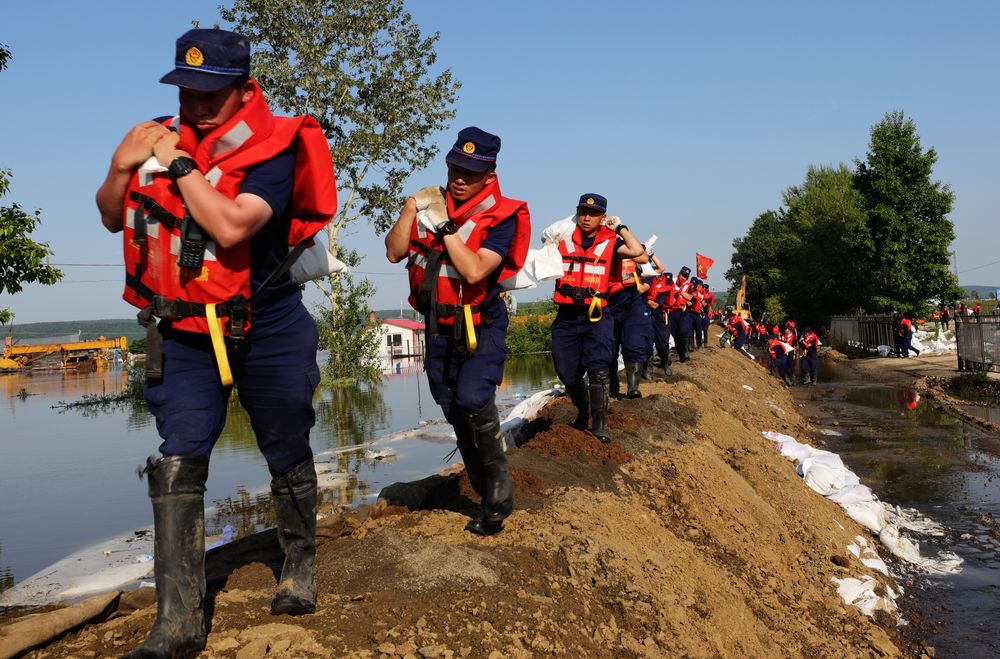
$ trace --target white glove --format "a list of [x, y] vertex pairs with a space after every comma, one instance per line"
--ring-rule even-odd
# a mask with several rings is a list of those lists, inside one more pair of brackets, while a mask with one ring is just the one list
[[605, 224], [608, 228], [612, 230], [616, 230], [618, 226], [622, 224], [621, 218], [618, 216], [608, 216], [605, 220]]
[[429, 219], [437, 228], [448, 222], [447, 208], [445, 199], [442, 190], [439, 186], [430, 186], [420, 190], [413, 195], [416, 205], [418, 211], [424, 211]]

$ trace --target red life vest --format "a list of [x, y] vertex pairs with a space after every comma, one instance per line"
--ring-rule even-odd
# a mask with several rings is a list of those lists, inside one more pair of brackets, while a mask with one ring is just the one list
[[617, 240], [617, 234], [607, 227], [601, 226], [596, 233], [592, 244], [586, 251], [582, 247], [582, 235], [579, 227], [575, 228], [571, 236], [559, 242], [558, 247], [562, 256], [564, 276], [557, 280], [553, 299], [558, 304], [592, 306], [602, 308], [607, 305], [607, 292], [609, 288]]
[[704, 295], [701, 289], [695, 289], [692, 294], [693, 296], [690, 302], [690, 311], [697, 314], [701, 314], [703, 306]]
[[729, 327], [732, 331], [738, 334], [745, 334], [747, 331], [747, 323], [740, 315], [736, 314], [730, 319]]
[[[201, 269], [180, 267], [181, 227], [187, 212], [178, 188], [165, 173], [141, 173], [137, 170], [132, 176], [124, 200], [124, 255], [127, 274], [123, 299], [153, 316], [173, 319], [174, 329], [208, 334], [205, 305], [213, 304], [227, 334], [238, 336], [250, 329], [250, 240], [227, 250], [207, 239]], [[290, 223], [287, 245], [311, 244], [313, 238], [335, 215], [337, 208], [336, 184], [329, 148], [320, 125], [310, 117], [274, 117], [268, 108], [257, 82], [253, 80], [253, 95], [231, 119], [200, 139], [194, 129], [177, 117], [163, 123], [179, 131], [178, 148], [190, 153], [205, 177], [217, 191], [234, 200], [249, 169], [291, 148], [295, 151], [294, 188], [288, 212]]]
[[706, 289], [704, 289], [703, 298], [704, 296], [704, 304], [708, 313], [709, 319], [714, 315], [713, 304], [714, 306], [715, 297], [713, 293]]
[[[653, 281], [649, 289], [646, 294], [647, 299], [655, 302], [661, 306], [651, 311], [655, 314], [663, 314], [667, 312], [672, 304], [675, 294], [673, 290], [672, 284], [668, 284], [665, 275], [658, 275]], [[658, 298], [663, 297], [662, 301]]]
[[632, 259], [626, 259], [616, 258], [613, 263], [612, 273], [608, 291], [609, 296], [614, 295], [629, 287], [636, 288], [638, 275], [636, 262]]
[[672, 287], [672, 296], [670, 300], [670, 304], [669, 311], [682, 310], [686, 308], [689, 302], [681, 295], [684, 293], [690, 293], [690, 283], [686, 281], [682, 284], [678, 284], [676, 280]]
[[433, 329], [437, 324], [455, 325], [457, 314], [464, 311], [463, 306], [469, 306], [473, 326], [482, 324], [482, 312], [490, 307], [498, 295], [504, 282], [514, 277], [524, 264], [530, 240], [530, 219], [526, 202], [502, 197], [498, 182], [494, 181], [457, 209], [449, 193], [444, 192], [448, 215], [458, 228], [457, 234], [469, 249], [476, 253], [492, 228], [511, 217], [515, 218], [515, 235], [506, 257], [501, 264], [498, 285], [491, 291], [487, 291], [488, 277], [475, 284], [471, 284], [464, 280], [452, 263], [439, 236], [428, 230], [418, 221], [413, 222], [407, 267], [410, 287], [409, 304], [426, 317], [428, 327]]

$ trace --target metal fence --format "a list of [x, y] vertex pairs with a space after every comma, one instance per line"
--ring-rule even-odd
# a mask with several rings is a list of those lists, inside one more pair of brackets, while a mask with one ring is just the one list
[[880, 315], [878, 316], [835, 316], [831, 317], [830, 332], [831, 336], [847, 341], [853, 345], [867, 349], [873, 350], [882, 345], [895, 346], [895, 326], [891, 315]]
[[1000, 318], [991, 316], [970, 317], [956, 318], [954, 324], [958, 356], [958, 364], [959, 370], [983, 370], [1000, 371]]

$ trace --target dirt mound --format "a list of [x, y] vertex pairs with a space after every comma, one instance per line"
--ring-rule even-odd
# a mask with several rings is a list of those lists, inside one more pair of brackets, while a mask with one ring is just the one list
[[575, 456], [582, 455], [611, 460], [618, 464], [623, 464], [633, 460], [632, 456], [616, 444], [612, 443], [606, 444], [601, 442], [593, 435], [564, 424], [554, 424], [548, 429], [534, 436], [522, 448], [555, 456]]
[[[382, 491], [391, 504], [413, 512], [390, 515], [381, 507], [324, 523], [328, 538], [317, 558], [320, 599], [317, 614], [293, 620], [268, 614], [277, 567], [270, 549], [262, 545], [240, 565], [231, 565], [213, 588], [212, 627], [206, 657], [414, 656], [419, 657], [641, 656], [656, 657], [849, 657], [900, 656], [892, 620], [867, 618], [842, 603], [830, 578], [867, 575], [888, 583], [844, 550], [856, 535], [868, 535], [836, 506], [805, 487], [791, 463], [777, 455], [759, 431], [772, 429], [803, 437], [807, 429], [787, 391], [761, 368], [732, 351], [714, 348], [697, 352], [691, 363], [674, 366], [679, 378], [642, 384], [643, 399], [615, 401], [609, 426], [616, 441], [608, 447], [569, 426], [574, 410], [558, 401], [545, 410], [524, 447], [510, 452], [517, 508], [499, 535], [481, 539], [462, 531], [467, 519], [478, 512], [478, 500], [459, 470]], [[154, 608], [149, 607], [107, 622], [82, 628], [30, 657], [112, 656], [139, 643], [153, 622]]]

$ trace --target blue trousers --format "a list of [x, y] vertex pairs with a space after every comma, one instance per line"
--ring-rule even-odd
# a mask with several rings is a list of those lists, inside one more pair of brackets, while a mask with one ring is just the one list
[[477, 330], [477, 350], [471, 354], [467, 352], [463, 341], [457, 341], [449, 334], [434, 335], [428, 330], [426, 336], [426, 351], [424, 365], [432, 397], [441, 407], [446, 418], [451, 419], [453, 411], [471, 414], [480, 410], [495, 396], [497, 388], [502, 381], [504, 365], [508, 352], [506, 337], [509, 321], [506, 309], [502, 303], [497, 303], [492, 310], [493, 323], [489, 326], [482, 325]]
[[735, 337], [733, 344], [733, 348], [738, 349], [742, 349], [746, 345], [747, 341], [747, 334], [744, 332], [738, 332]]
[[691, 315], [686, 310], [676, 309], [669, 313], [669, 322], [675, 348], [677, 350], [679, 358], [682, 362], [687, 360], [687, 345], [688, 339], [692, 330]]
[[[308, 435], [316, 420], [311, 398], [321, 378], [316, 359], [318, 334], [315, 323], [303, 305], [299, 304], [293, 313], [268, 327], [266, 332], [251, 331], [228, 355], [241, 406], [246, 409], [259, 447], [273, 474], [284, 473], [311, 455]], [[164, 339], [162, 380], [147, 380], [144, 393], [161, 438], [160, 453], [165, 456], [205, 457], [210, 455], [224, 428], [231, 388], [222, 386], [210, 339], [207, 335], [172, 330], [167, 323], [161, 323]]]
[[610, 361], [613, 336], [613, 322], [606, 314], [599, 322], [590, 322], [585, 309], [580, 310], [566, 306], [561, 308], [551, 326], [553, 363], [560, 379], [566, 386], [582, 382], [584, 374], [591, 373], [606, 372]]
[[613, 340], [611, 362], [615, 364], [620, 350], [626, 362], [644, 363], [650, 355], [651, 338], [650, 311], [643, 296], [639, 295], [635, 289], [630, 287], [612, 297], [606, 310], [613, 320]]
[[802, 365], [803, 375], [811, 378], [815, 382], [817, 377], [819, 360], [818, 355], [810, 355], [807, 353], [802, 359]]
[[652, 325], [655, 349], [657, 354], [666, 353], [669, 349], [669, 342], [671, 331], [671, 327], [668, 321], [669, 317], [667, 314], [656, 314], [655, 312], [652, 316]]

